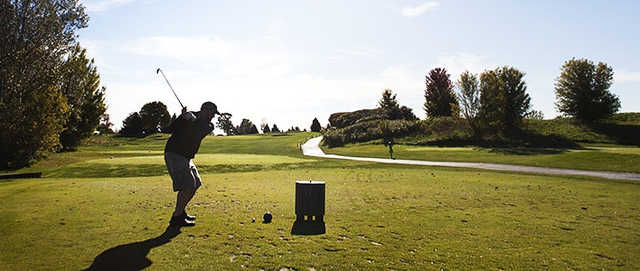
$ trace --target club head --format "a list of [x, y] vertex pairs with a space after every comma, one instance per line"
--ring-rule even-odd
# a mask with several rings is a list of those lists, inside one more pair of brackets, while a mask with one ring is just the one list
[[157, 75], [160, 71], [160, 68], [159, 67], [156, 71]]

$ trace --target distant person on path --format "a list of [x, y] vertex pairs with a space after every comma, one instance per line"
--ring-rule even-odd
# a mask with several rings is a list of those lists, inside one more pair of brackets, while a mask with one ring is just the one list
[[191, 112], [187, 111], [185, 106], [182, 110], [182, 114], [171, 123], [167, 130], [171, 135], [166, 144], [164, 154], [165, 162], [173, 183], [173, 189], [177, 194], [176, 206], [169, 223], [174, 226], [194, 226], [195, 217], [187, 214], [185, 208], [195, 194], [196, 190], [201, 186], [201, 179], [196, 167], [192, 160], [199, 149], [202, 139], [213, 131], [214, 127], [211, 121], [215, 115], [219, 113], [215, 104], [211, 102], [203, 103], [199, 112]]
[[393, 149], [394, 141], [392, 137], [388, 137], [390, 138], [385, 139], [384, 144], [386, 147], [387, 145], [389, 149], [390, 159], [394, 159], [393, 156]]

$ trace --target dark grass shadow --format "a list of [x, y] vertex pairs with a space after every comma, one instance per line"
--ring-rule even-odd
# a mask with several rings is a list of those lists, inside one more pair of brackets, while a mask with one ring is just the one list
[[326, 230], [325, 224], [324, 221], [310, 221], [312, 222], [298, 221], [296, 220], [292, 226], [291, 230], [291, 234], [294, 235], [316, 235], [325, 234]]
[[[151, 165], [145, 164], [114, 165], [97, 163], [85, 163], [87, 164], [76, 165], [68, 167], [62, 167], [46, 173], [46, 177], [71, 178], [92, 178], [115, 177], [147, 177], [169, 175], [164, 164]], [[281, 164], [270, 165], [250, 164], [223, 164], [208, 166], [210, 165], [196, 165], [200, 174], [217, 173], [242, 172], [254, 172], [269, 169], [278, 170], [293, 169], [308, 166], [304, 163], [285, 163]]]
[[623, 124], [619, 124], [610, 122], [597, 122], [591, 123], [584, 124], [593, 130], [601, 134], [603, 134], [612, 139], [618, 144], [627, 145], [631, 145], [640, 146], [640, 129], [640, 125]]
[[563, 153], [568, 151], [568, 149], [546, 148], [532, 148], [510, 147], [511, 148], [503, 147], [496, 147], [489, 150], [490, 153], [496, 153], [512, 155], [535, 155], [554, 154], [558, 154]]
[[161, 235], [147, 240], [121, 245], [108, 249], [96, 256], [92, 264], [86, 270], [96, 271], [99, 270], [142, 270], [152, 265], [152, 261], [147, 258], [147, 256], [151, 249], [169, 243], [175, 237], [181, 233], [179, 227], [175, 227], [169, 226]]

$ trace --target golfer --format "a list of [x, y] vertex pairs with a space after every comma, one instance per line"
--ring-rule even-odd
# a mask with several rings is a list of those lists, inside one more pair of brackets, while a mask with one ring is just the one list
[[196, 190], [201, 186], [201, 179], [196, 167], [192, 160], [199, 149], [202, 139], [213, 131], [214, 127], [211, 121], [215, 115], [219, 113], [215, 104], [211, 102], [203, 103], [199, 112], [190, 112], [183, 108], [180, 116], [171, 123], [167, 130], [171, 135], [166, 144], [164, 154], [165, 162], [173, 183], [173, 189], [177, 194], [176, 206], [169, 223], [173, 226], [194, 226], [195, 217], [187, 214], [185, 208], [195, 194]]

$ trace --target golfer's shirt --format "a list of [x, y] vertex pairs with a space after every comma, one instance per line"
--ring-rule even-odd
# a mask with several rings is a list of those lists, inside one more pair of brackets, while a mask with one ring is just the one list
[[[183, 114], [171, 123], [171, 125], [166, 129], [173, 135], [169, 138], [165, 147], [165, 152], [172, 152], [184, 156], [185, 158], [192, 159], [198, 151], [202, 140], [206, 135], [211, 133], [214, 128], [213, 124], [205, 120], [197, 119], [193, 121], [187, 120]], [[188, 112], [198, 116], [200, 112]]]

